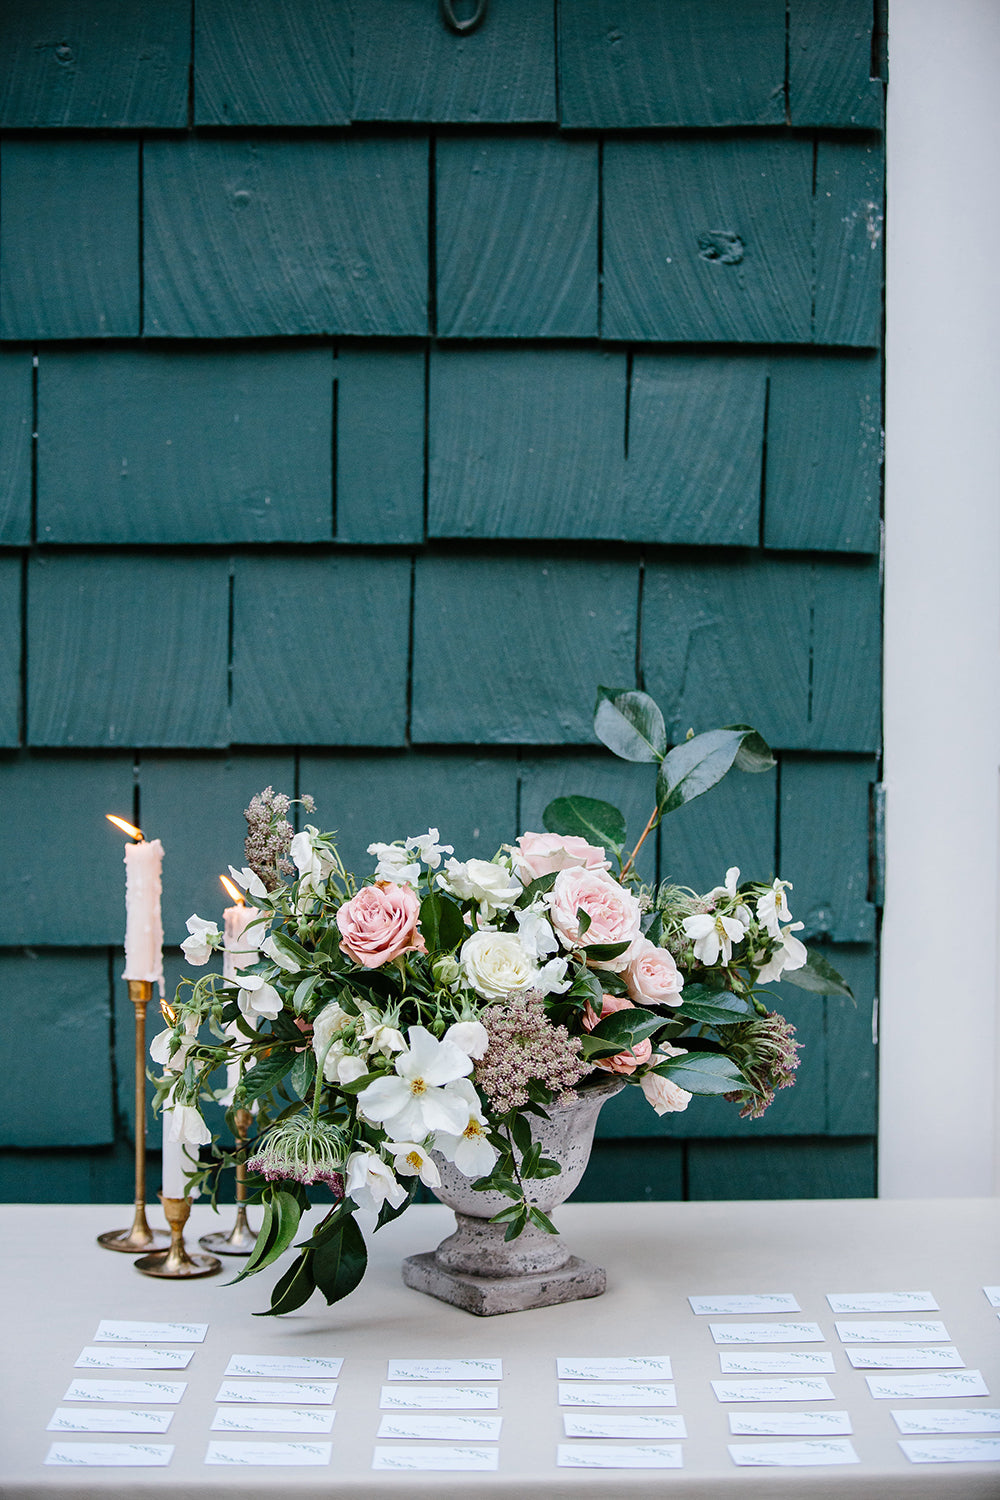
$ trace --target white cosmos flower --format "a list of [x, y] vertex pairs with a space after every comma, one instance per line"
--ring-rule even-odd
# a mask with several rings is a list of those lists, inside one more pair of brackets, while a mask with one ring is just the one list
[[514, 914], [517, 922], [520, 940], [527, 951], [537, 960], [541, 960], [559, 952], [559, 943], [550, 922], [540, 909], [533, 905], [529, 908], [516, 910]]
[[461, 1133], [437, 1132], [434, 1142], [435, 1147], [466, 1176], [472, 1179], [487, 1175], [495, 1164], [498, 1154], [489, 1141], [484, 1113], [476, 1090], [469, 1080], [463, 1078], [453, 1086], [456, 1091], [461, 1090], [468, 1107], [468, 1121]]
[[451, 1042], [472, 1059], [477, 1060], [483, 1057], [489, 1045], [489, 1036], [483, 1024], [476, 1020], [456, 1022], [446, 1030], [444, 1040]]
[[262, 881], [256, 873], [247, 866], [238, 872], [231, 864], [229, 868], [230, 875], [237, 886], [248, 894], [259, 899], [267, 897], [267, 889]]
[[347, 1161], [345, 1192], [359, 1208], [378, 1212], [386, 1200], [394, 1208], [399, 1207], [407, 1198], [407, 1190], [399, 1183], [390, 1167], [374, 1152], [361, 1151], [350, 1154]]
[[440, 836], [438, 828], [430, 828], [425, 835], [408, 837], [405, 842], [406, 849], [416, 851], [420, 859], [431, 869], [437, 869], [441, 863], [441, 854], [454, 854], [453, 846], [442, 845], [437, 842]]
[[443, 872], [437, 876], [438, 885], [461, 900], [474, 900], [479, 902], [482, 919], [489, 922], [498, 912], [508, 910], [523, 892], [523, 886], [511, 873], [507, 864], [473, 859], [464, 863], [454, 859], [448, 859]]
[[386, 1142], [386, 1149], [392, 1154], [395, 1171], [401, 1175], [412, 1176], [416, 1175], [424, 1185], [433, 1188], [439, 1186], [441, 1181], [439, 1170], [427, 1150], [418, 1143], [401, 1141]]
[[792, 889], [792, 883], [775, 879], [771, 888], [758, 899], [756, 905], [757, 918], [773, 938], [779, 939], [781, 935], [780, 923], [782, 920], [790, 922], [792, 917], [784, 893], [786, 889]]
[[744, 925], [734, 917], [727, 917], [717, 913], [703, 913], [684, 918], [682, 925], [687, 936], [694, 940], [694, 955], [702, 963], [710, 967], [717, 962], [721, 954], [723, 963], [729, 964], [732, 954], [732, 944], [741, 942], [746, 932]]
[[780, 946], [775, 949], [767, 963], [760, 969], [756, 983], [765, 984], [776, 981], [785, 969], [794, 970], [802, 967], [808, 962], [808, 949], [793, 933], [804, 928], [804, 923], [800, 921], [786, 926], [779, 930]]
[[180, 945], [188, 962], [195, 966], [202, 966], [207, 962], [212, 952], [222, 943], [222, 935], [215, 923], [200, 918], [195, 913], [187, 919], [186, 925], [189, 935]]
[[472, 1072], [472, 1059], [452, 1042], [436, 1040], [422, 1025], [408, 1028], [409, 1048], [394, 1059], [395, 1074], [375, 1080], [357, 1095], [359, 1112], [368, 1120], [384, 1125], [389, 1133], [405, 1139], [421, 1139], [438, 1130], [453, 1132], [464, 1129], [468, 1116], [468, 1104], [454, 1088], [455, 1081]]
[[260, 976], [239, 973], [234, 982], [239, 987], [238, 1001], [241, 1012], [249, 1019], [260, 1016], [272, 1019], [282, 1011], [282, 999], [278, 992]]
[[397, 843], [388, 844], [375, 842], [367, 846], [367, 852], [376, 857], [375, 879], [410, 885], [415, 885], [420, 876], [420, 864], [412, 859], [408, 849]]
[[212, 1139], [211, 1133], [196, 1107], [185, 1105], [175, 1105], [170, 1107], [170, 1127], [167, 1139], [171, 1142], [178, 1142], [195, 1147], [210, 1144]]
[[301, 966], [296, 960], [285, 955], [277, 948], [273, 935], [269, 933], [259, 945], [259, 951], [271, 960], [278, 968], [290, 973], [300, 972]]

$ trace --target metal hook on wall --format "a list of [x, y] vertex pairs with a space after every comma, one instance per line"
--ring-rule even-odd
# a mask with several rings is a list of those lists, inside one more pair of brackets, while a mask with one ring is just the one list
[[488, 4], [488, 0], [475, 0], [474, 10], [471, 15], [464, 19], [460, 19], [456, 13], [456, 7], [455, 0], [440, 0], [440, 9], [442, 18], [446, 26], [457, 34], [467, 34], [475, 30], [485, 18]]

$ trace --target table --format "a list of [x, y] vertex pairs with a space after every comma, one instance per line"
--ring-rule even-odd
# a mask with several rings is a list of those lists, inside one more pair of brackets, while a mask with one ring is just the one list
[[[182, 1283], [143, 1278], [125, 1256], [100, 1250], [95, 1235], [130, 1220], [131, 1210], [104, 1206], [14, 1206], [1, 1209], [5, 1269], [1, 1492], [5, 1500], [93, 1500], [113, 1493], [149, 1500], [167, 1497], [317, 1500], [335, 1493], [338, 1500], [444, 1500], [474, 1492], [483, 1499], [558, 1500], [569, 1494], [714, 1500], [720, 1496], [901, 1500], [945, 1495], [997, 1500], [1000, 1468], [992, 1464], [913, 1465], [903, 1456], [890, 1409], [905, 1406], [1000, 1406], [1000, 1321], [981, 1288], [1000, 1283], [1000, 1204], [997, 1200], [829, 1201], [567, 1205], [557, 1215], [572, 1251], [607, 1267], [609, 1291], [600, 1299], [484, 1320], [404, 1288], [398, 1271], [402, 1256], [433, 1247], [454, 1222], [442, 1206], [416, 1207], [370, 1239], [371, 1266], [359, 1291], [330, 1309], [317, 1297], [299, 1314], [275, 1320], [250, 1316], [265, 1307], [274, 1271], [227, 1289], [221, 1277]], [[737, 1469], [728, 1455], [728, 1415], [708, 1383], [721, 1372], [707, 1317], [692, 1314], [687, 1295], [751, 1291], [793, 1291], [804, 1319], [819, 1322], [835, 1361], [833, 1407], [850, 1412], [859, 1464], [835, 1468]], [[165, 1469], [60, 1469], [41, 1463], [54, 1436], [45, 1431], [101, 1318], [202, 1321], [211, 1326], [185, 1373], [189, 1385], [166, 1436], [146, 1440], [176, 1444], [172, 1462]], [[377, 1473], [371, 1465], [387, 1358], [503, 1356], [501, 1457], [497, 1473]], [[682, 1471], [584, 1471], [555, 1468], [556, 1445], [564, 1440], [557, 1396], [556, 1355], [671, 1354], [680, 1412], [688, 1423]], [[203, 1465], [216, 1390], [232, 1353], [294, 1353], [343, 1355], [330, 1468], [224, 1468]], [[839, 1344], [826, 1292], [933, 1290], [950, 1337], [970, 1368], [981, 1368], [990, 1390], [988, 1399], [920, 1403], [874, 1400]], [[206, 1206], [194, 1206], [188, 1240], [220, 1224]]]

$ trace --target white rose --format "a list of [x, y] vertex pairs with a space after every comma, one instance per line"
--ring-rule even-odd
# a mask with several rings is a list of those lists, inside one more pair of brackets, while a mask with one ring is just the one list
[[483, 916], [488, 922], [496, 912], [508, 909], [522, 895], [523, 888], [505, 864], [473, 859], [465, 863], [450, 858], [445, 865], [445, 871], [436, 878], [443, 888], [462, 900], [475, 900], [481, 904]]
[[537, 967], [516, 934], [480, 930], [473, 934], [462, 946], [460, 957], [467, 982], [482, 997], [491, 1000], [505, 999], [512, 995], [526, 992], [535, 986], [538, 975]]

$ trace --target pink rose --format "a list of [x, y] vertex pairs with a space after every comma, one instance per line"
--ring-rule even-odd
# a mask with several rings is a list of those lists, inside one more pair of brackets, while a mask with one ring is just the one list
[[643, 937], [634, 947], [632, 957], [625, 971], [625, 981], [632, 999], [640, 1003], [678, 1005], [682, 1002], [681, 990], [683, 985], [683, 978], [671, 953]]
[[[636, 1043], [632, 1049], [618, 1053], [613, 1056], [594, 1061], [594, 1067], [619, 1074], [630, 1074], [639, 1066], [649, 1061], [652, 1053], [652, 1044], [647, 1038]], [[604, 994], [601, 1015], [598, 1016], [590, 1005], [586, 1006], [582, 1020], [585, 1030], [592, 1031], [599, 1021], [612, 1014], [621, 1010], [635, 1008], [630, 1000], [621, 997]]]
[[518, 837], [517, 848], [512, 849], [513, 862], [519, 879], [526, 885], [543, 876], [564, 869], [577, 867], [605, 870], [611, 868], [604, 849], [593, 846], [580, 836], [527, 832]]
[[[594, 966], [618, 971], [626, 968], [632, 956], [631, 946], [640, 935], [641, 910], [635, 897], [604, 871], [570, 867], [559, 872], [547, 900], [552, 924], [565, 949], [586, 949], [590, 946], [629, 943], [629, 947], [614, 960], [594, 961]], [[581, 936], [578, 914], [581, 909], [590, 917], [590, 924]]]
[[390, 882], [377, 882], [363, 888], [337, 911], [337, 924], [342, 936], [341, 951], [366, 968], [377, 968], [408, 952], [426, 952], [426, 945], [417, 925], [420, 908], [419, 899], [411, 887]]
[[[678, 1112], [686, 1109], [692, 1095], [666, 1077], [650, 1072], [643, 1077], [640, 1085], [646, 1098], [658, 1116], [671, 1112]], [[672, 1056], [685, 1055], [685, 1049], [674, 1047], [661, 1041], [657, 1055], [653, 1060], [654, 1066]]]

